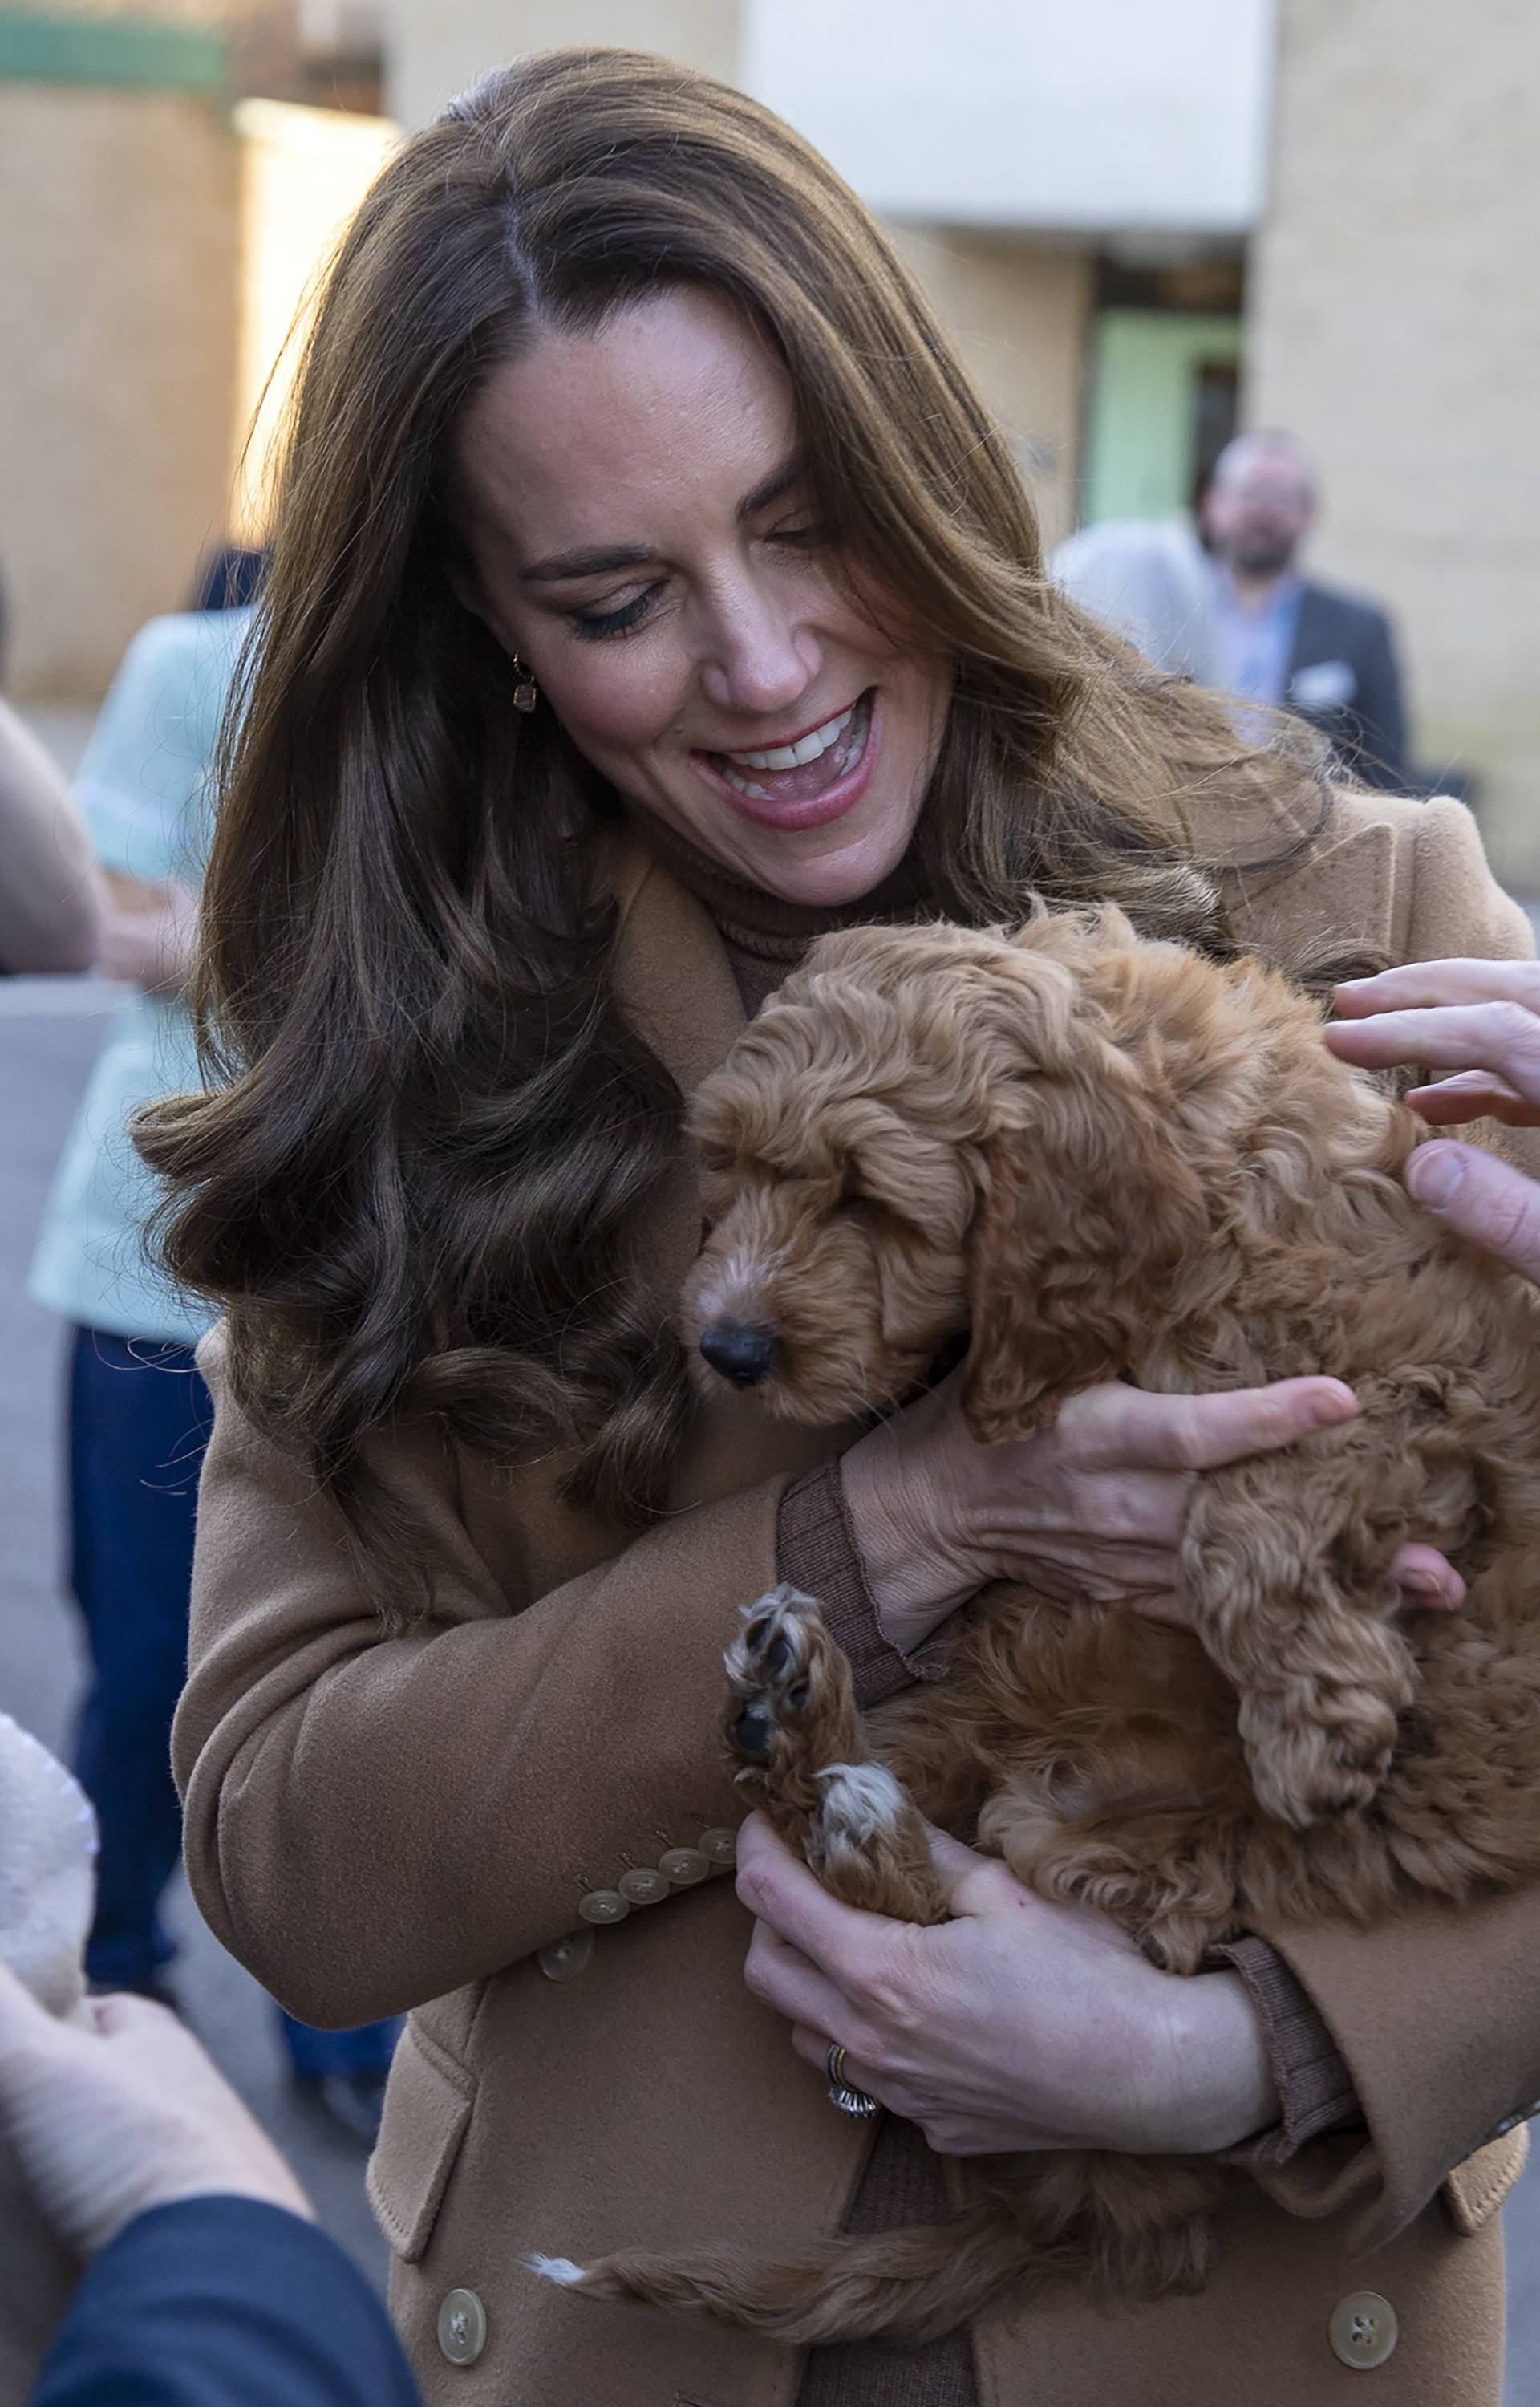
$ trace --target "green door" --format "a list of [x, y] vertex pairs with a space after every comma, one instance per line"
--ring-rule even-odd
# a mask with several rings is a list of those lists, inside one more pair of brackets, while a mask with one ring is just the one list
[[1242, 323], [1237, 317], [1153, 309], [1109, 308], [1096, 320], [1087, 434], [1083, 523], [1166, 517], [1191, 506], [1199, 478], [1234, 429], [1236, 381], [1242, 343]]

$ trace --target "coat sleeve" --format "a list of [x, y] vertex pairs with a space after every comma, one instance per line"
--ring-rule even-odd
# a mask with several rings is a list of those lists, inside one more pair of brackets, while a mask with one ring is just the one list
[[723, 1651], [739, 1626], [740, 1605], [775, 1584], [775, 1522], [785, 1476], [675, 1516], [614, 1557], [516, 1609], [473, 1543], [460, 1509], [454, 1458], [435, 1441], [397, 1435], [381, 1463], [429, 1523], [437, 1566], [430, 1612], [400, 1635], [387, 1634], [346, 1546], [340, 1515], [288, 1455], [262, 1438], [229, 1397], [219, 1332], [199, 1354], [218, 1407], [201, 1488], [189, 1683], [177, 1715], [172, 1754], [186, 1802], [186, 1859], [195, 1898], [219, 1938], [293, 2013], [322, 2027], [374, 2021], [482, 1978], [579, 1927], [583, 1898], [742, 1817], [719, 1739]]
[[241, 2197], [210, 2195], [156, 2209], [137, 2217], [85, 2272], [45, 2363], [28, 2406], [32, 2407], [420, 2407], [419, 2394], [387, 2315], [351, 2260], [318, 2228], [275, 2206]]
[[[1346, 2065], [1367, 2128], [1365, 2136], [1335, 2135], [1307, 2146], [1284, 2167], [1253, 2169], [1268, 2191], [1293, 2212], [1311, 2215], [1356, 2202], [1358, 2242], [1378, 2246], [1423, 2208], [1448, 2172], [1505, 2124], [1540, 2101], [1540, 1995], [1533, 1973], [1540, 1958], [1540, 1888], [1450, 1908], [1419, 1906], [1369, 1931], [1334, 1924], [1263, 1930], [1311, 1998]], [[1467, 956], [1499, 959], [1533, 957], [1535, 946], [1527, 914], [1501, 891], [1487, 866], [1475, 820], [1462, 805], [1445, 797], [1420, 810], [1407, 833], [1412, 848], [1398, 947], [1408, 960]], [[1540, 1144], [1534, 1132], [1510, 1132], [1505, 1147], [1531, 1175], [1540, 1175]]]

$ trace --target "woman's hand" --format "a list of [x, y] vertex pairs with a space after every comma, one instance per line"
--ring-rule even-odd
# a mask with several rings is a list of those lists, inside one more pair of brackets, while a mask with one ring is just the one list
[[[972, 1440], [961, 1412], [961, 1370], [851, 1447], [841, 1461], [846, 1502], [881, 1627], [899, 1652], [911, 1652], [956, 1607], [992, 1579], [1018, 1579], [1051, 1594], [1128, 1602], [1159, 1619], [1182, 1619], [1176, 1590], [1178, 1548], [1196, 1473], [1278, 1448], [1354, 1417], [1357, 1402], [1343, 1382], [1324, 1377], [1295, 1378], [1258, 1389], [1172, 1397], [1109, 1382], [1070, 1399], [1053, 1428], [1027, 1440], [985, 1446]], [[1420, 1606], [1459, 1606], [1465, 1591], [1457, 1573], [1431, 1547], [1404, 1547], [1393, 1568], [1405, 1593]]]
[[[1334, 1002], [1341, 1018], [1325, 1032], [1328, 1046], [1339, 1058], [1368, 1068], [1414, 1064], [1457, 1074], [1408, 1094], [1408, 1103], [1434, 1128], [1487, 1116], [1518, 1126], [1540, 1126], [1540, 963], [1455, 959], [1403, 967], [1338, 987]], [[1406, 1185], [1418, 1203], [1540, 1286], [1540, 1185], [1478, 1147], [1439, 1140], [1418, 1148], [1407, 1162]]]
[[1238, 2144], [1277, 2121], [1280, 2110], [1261, 2028], [1238, 1975], [1225, 1973], [1180, 1979], [1152, 1968], [1130, 1938], [1095, 1910], [1041, 1901], [1002, 1865], [933, 1831], [930, 1845], [956, 1919], [930, 1928], [898, 1922], [836, 1902], [756, 1814], [739, 1832], [738, 1895], [757, 1919], [744, 1973], [753, 1993], [791, 2021], [797, 2052], [821, 2068], [831, 2042], [846, 2047], [845, 2078], [919, 2127], [934, 2149], [961, 2156], [1085, 2146], [1132, 2153], [1207, 2153]]
[[95, 2256], [141, 2213], [191, 2197], [233, 2194], [258, 2199], [309, 2218], [313, 2210], [285, 2161], [189, 2032], [162, 2007], [126, 1994], [90, 2001], [90, 2023], [57, 2021], [0, 1963], [0, 2122], [42, 2217], [64, 2245], [81, 2260]]

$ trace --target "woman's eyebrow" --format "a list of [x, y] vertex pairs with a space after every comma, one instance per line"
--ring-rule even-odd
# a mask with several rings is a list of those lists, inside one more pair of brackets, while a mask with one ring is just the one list
[[[576, 549], [540, 561], [520, 571], [521, 582], [553, 582], [647, 565], [657, 556], [646, 547], [631, 545]], [[795, 456], [780, 464], [741, 499], [734, 513], [739, 523], [744, 523], [779, 500], [798, 481], [804, 472], [802, 459]]]

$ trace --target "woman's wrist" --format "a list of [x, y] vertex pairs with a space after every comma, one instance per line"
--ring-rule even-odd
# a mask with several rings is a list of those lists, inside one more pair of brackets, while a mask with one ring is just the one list
[[1154, 2151], [1208, 2155], [1237, 2146], [1280, 2120], [1282, 2105], [1263, 2021], [1238, 1973], [1202, 1973], [1187, 1980], [1157, 1973], [1166, 1989], [1167, 2097], [1157, 2117], [1161, 2128], [1150, 2144]]
[[977, 1592], [984, 1575], [925, 1524], [925, 1515], [913, 1513], [899, 1476], [901, 1459], [894, 1456], [884, 1430], [857, 1442], [841, 1460], [841, 1481], [849, 1526], [882, 1635], [899, 1654], [907, 1656], [922, 1645], [941, 1622]]

